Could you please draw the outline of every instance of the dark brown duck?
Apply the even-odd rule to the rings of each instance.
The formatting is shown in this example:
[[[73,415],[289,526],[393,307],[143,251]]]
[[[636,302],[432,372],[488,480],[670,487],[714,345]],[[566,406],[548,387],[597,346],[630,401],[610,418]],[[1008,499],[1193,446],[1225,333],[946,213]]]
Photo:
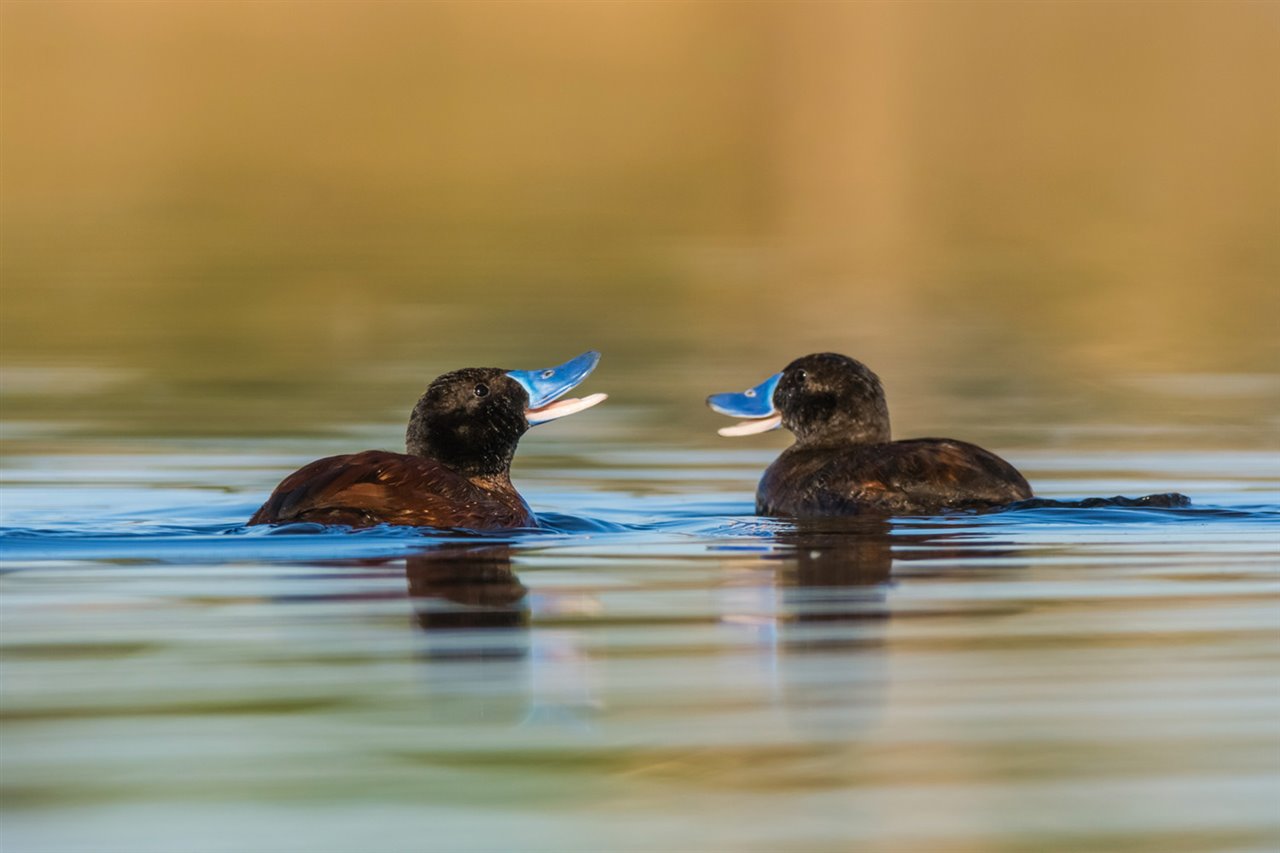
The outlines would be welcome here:
[[[749,435],[785,426],[797,440],[766,469],[757,491],[756,510],[761,515],[815,517],[856,515],[863,512],[925,514],[959,508],[987,508],[1030,498],[1033,491],[1024,477],[1009,462],[976,445],[951,439],[925,438],[892,441],[885,395],[879,378],[861,362],[843,355],[822,352],[796,359],[781,372],[745,392],[711,395],[707,403],[717,412],[749,420],[720,430],[723,435]]]
[[[530,426],[584,410],[606,399],[606,394],[594,394],[584,398],[559,399],[586,378],[599,361],[599,353],[587,352],[558,367],[531,371],[511,371],[495,368],[469,368],[444,374],[433,381],[414,407],[406,434],[406,454],[372,450],[316,460],[285,478],[249,521],[249,525],[306,522],[364,527],[382,524],[489,530],[537,526],[535,517],[510,480],[510,466],[519,441]]]

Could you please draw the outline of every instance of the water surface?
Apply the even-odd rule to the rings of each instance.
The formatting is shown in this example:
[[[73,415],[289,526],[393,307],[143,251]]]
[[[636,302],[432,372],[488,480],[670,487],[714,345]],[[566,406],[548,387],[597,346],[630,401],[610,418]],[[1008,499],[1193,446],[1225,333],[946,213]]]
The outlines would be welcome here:
[[[347,533],[306,525],[271,530],[241,526],[277,477],[327,442],[264,453],[250,442],[158,443],[93,455],[21,455],[5,464],[2,592],[4,845],[7,850],[333,850],[424,845],[453,850],[673,849],[822,850],[852,846],[1053,849],[1263,849],[1279,839],[1277,766],[1277,463],[1270,453],[1011,453],[1047,497],[1185,490],[1191,508],[1040,508],[990,514],[813,525],[751,517],[751,485],[768,452],[562,443],[529,437],[517,477],[547,528],[488,537],[387,529]]]
[[[152,3],[0,2],[0,846],[6,853],[421,850],[1268,850],[1280,847],[1280,554],[1280,240],[1280,121],[1275,3],[888,3]],[[1048,499],[1186,492],[1190,508],[1044,508],[817,528],[752,517],[754,483],[786,437],[719,440],[706,394],[748,387],[800,355],[827,349],[861,358],[885,380],[896,436],[951,435],[1006,455]],[[282,476],[314,458],[369,448],[399,449],[410,407],[432,376],[464,366],[542,367],[591,348],[605,356],[583,391],[610,393],[607,404],[531,432],[517,457],[515,479],[548,526],[505,536],[242,528]]]

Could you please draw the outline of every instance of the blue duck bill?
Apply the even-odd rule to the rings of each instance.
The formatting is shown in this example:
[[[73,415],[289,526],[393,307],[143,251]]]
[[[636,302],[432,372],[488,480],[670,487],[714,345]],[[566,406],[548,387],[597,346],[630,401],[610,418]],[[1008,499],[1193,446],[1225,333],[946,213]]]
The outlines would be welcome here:
[[[773,402],[773,393],[783,374],[779,372],[754,387],[739,393],[720,393],[709,396],[707,402],[714,411],[730,416],[748,418],[761,418],[775,414],[777,410]]]
[[[556,367],[524,371],[510,371],[506,374],[523,386],[530,398],[529,409],[538,409],[559,398],[579,384],[591,373],[600,360],[600,352],[588,351]]]

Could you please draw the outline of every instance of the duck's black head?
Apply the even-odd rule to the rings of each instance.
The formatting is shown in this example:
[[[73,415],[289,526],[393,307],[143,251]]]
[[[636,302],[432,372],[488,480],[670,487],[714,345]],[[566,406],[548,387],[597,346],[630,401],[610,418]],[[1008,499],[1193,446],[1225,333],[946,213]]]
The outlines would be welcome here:
[[[818,353],[796,359],[783,370],[746,392],[717,394],[708,397],[708,405],[720,413],[749,419],[740,424],[719,430],[722,435],[744,435],[767,431],[782,426],[791,431],[800,444],[819,446],[889,442],[890,422],[882,385],[878,377],[860,361],[835,353]]]
[[[606,394],[594,394],[584,398],[558,399],[586,378],[599,360],[599,353],[588,352],[558,367],[532,371],[510,371],[498,368],[467,368],[447,373],[433,380],[412,411],[406,435],[407,453],[432,458],[467,477],[487,477],[507,474],[519,440],[531,426],[580,411],[605,400]]]

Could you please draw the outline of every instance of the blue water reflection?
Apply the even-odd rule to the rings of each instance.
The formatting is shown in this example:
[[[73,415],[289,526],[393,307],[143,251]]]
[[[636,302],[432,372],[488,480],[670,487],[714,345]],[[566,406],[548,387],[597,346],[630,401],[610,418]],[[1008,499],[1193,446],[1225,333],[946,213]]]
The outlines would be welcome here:
[[[567,468],[536,444],[518,480],[545,527],[495,536],[386,527],[350,532],[308,525],[245,529],[244,521],[288,460],[219,451],[96,457],[97,486],[57,477],[66,460],[27,455],[5,469],[0,616],[4,777],[8,802],[25,804],[4,831],[23,850],[60,850],[99,845],[158,851],[204,827],[197,850],[242,849],[285,825],[298,849],[342,851],[363,833],[455,832],[458,849],[558,849],[574,838],[606,846],[621,831],[670,845],[741,848],[876,841],[924,809],[930,844],[946,833],[1052,849],[1062,815],[1076,815],[1095,837],[1263,838],[1274,829],[1275,776],[1265,757],[1275,740],[1274,631],[1278,469],[1264,456],[1206,452],[1165,457],[1076,453],[1019,459],[1050,499],[1186,490],[1190,507],[1029,505],[1003,512],[806,524],[749,515],[761,453],[602,446]],[[763,837],[752,818],[766,798],[774,815]]]

